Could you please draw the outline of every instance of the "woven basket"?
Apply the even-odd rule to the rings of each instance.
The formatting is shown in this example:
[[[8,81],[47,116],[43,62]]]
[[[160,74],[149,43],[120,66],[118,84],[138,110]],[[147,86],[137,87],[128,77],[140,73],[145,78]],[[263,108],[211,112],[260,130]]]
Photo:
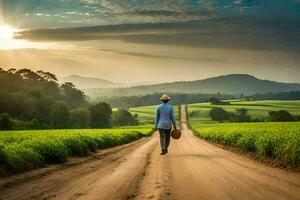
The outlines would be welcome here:
[[[173,129],[175,130],[172,130],[171,135],[173,139],[180,139],[181,135],[181,131],[177,129]]]

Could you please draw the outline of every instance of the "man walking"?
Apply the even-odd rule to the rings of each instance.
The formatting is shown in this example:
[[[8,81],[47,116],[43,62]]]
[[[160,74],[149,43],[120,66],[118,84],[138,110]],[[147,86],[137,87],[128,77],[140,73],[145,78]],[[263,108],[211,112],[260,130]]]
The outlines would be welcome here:
[[[168,151],[168,147],[170,142],[170,135],[172,127],[172,123],[175,130],[176,128],[176,121],[174,113],[173,108],[168,102],[170,101],[170,97],[164,94],[160,99],[163,103],[157,107],[156,116],[156,124],[155,122],[156,127],[159,131],[160,135],[161,155],[165,155]]]

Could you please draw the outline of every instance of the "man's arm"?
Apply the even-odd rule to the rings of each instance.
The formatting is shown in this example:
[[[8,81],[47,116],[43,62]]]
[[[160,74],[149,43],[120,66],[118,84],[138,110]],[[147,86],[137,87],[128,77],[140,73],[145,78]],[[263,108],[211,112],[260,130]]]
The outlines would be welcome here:
[[[158,127],[158,125],[160,117],[159,108],[157,108],[156,113],[155,126],[156,130]]]
[[[176,118],[175,117],[173,108],[172,107],[171,114],[171,119],[174,129],[177,129],[176,122]]]

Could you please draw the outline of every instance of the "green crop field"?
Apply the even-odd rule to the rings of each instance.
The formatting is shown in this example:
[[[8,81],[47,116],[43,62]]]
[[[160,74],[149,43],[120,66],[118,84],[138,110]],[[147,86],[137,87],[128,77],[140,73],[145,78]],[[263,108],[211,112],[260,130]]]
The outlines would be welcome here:
[[[46,164],[64,163],[69,156],[85,156],[92,152],[95,152],[96,150],[127,143],[142,137],[150,135],[152,133],[152,129],[148,126],[143,126],[139,127],[129,127],[117,129],[88,129],[54,130],[39,130],[17,131],[0,131],[0,175],[3,175],[14,172],[20,172],[40,167]]]
[[[138,114],[138,119],[141,124],[154,124],[155,119],[155,115],[156,109],[157,106],[146,106],[142,107],[137,107],[128,109],[133,113],[136,114]]]
[[[259,155],[273,159],[285,165],[295,167],[300,167],[300,122],[263,122],[261,123],[230,123],[208,124],[206,125],[202,124],[194,125],[193,128],[200,137],[225,145],[237,147],[247,152],[254,152],[259,154]]]
[[[221,107],[227,111],[229,111],[233,112],[237,109],[240,108],[244,108],[248,110],[249,115],[253,118],[264,118],[268,116],[268,112],[271,111],[286,110],[290,112],[292,114],[299,115],[300,113],[300,101],[232,101],[231,100],[230,105],[212,105],[209,103],[205,103],[191,104],[188,106],[189,118],[191,124],[194,123],[203,123],[205,124],[210,123],[214,123],[209,117],[209,112],[212,108],[217,107]]]
[[[155,112],[157,106],[147,106],[129,109],[133,113],[138,114],[138,119],[141,125],[139,126],[132,126],[110,129],[77,129],[55,130],[39,130],[17,131],[0,131],[0,176],[12,173],[25,171],[40,167],[46,164],[53,164],[66,162],[69,156],[85,156],[99,149],[105,148],[127,143],[137,139],[151,134],[154,126]],[[174,105],[174,112],[177,117],[178,107]]]
[[[140,107],[130,108],[130,111],[133,113],[138,114],[138,119],[141,124],[145,124],[152,125],[155,123],[155,116],[157,105],[153,105],[155,106],[148,106]],[[174,106],[174,113],[177,119],[178,119],[178,106]]]
[[[284,165],[294,167],[300,167],[300,122],[278,122],[242,123],[220,123],[210,120],[208,112],[214,107],[221,107],[228,111],[234,111],[239,108],[246,108],[249,112],[252,118],[259,117],[267,117],[269,111],[286,110],[293,114],[298,115],[300,114],[300,101],[259,101],[241,102],[235,101],[228,105],[211,105],[207,103],[192,104],[188,106],[189,118],[190,125],[195,131],[197,135],[205,139],[221,144],[236,147],[248,152],[254,152],[264,157],[270,158]]]

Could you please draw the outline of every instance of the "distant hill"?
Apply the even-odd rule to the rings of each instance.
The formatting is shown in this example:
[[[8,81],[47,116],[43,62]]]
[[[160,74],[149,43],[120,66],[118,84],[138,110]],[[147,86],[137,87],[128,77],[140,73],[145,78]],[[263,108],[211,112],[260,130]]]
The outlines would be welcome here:
[[[151,85],[162,84],[160,82],[152,81],[146,81],[144,82],[136,82],[128,85],[129,87],[140,86]]]
[[[136,86],[127,88],[123,88],[107,90],[99,90],[95,89],[91,94],[92,97],[97,97],[105,95],[110,96],[124,96],[141,95],[155,93],[184,93],[191,94],[205,93],[207,94],[218,93],[234,95],[251,95],[257,93],[261,94],[268,93],[284,92],[293,91],[300,91],[300,83],[283,83],[274,81],[266,80],[259,79],[253,76],[245,74],[232,74],[230,75],[225,75],[212,78],[204,79],[205,80],[188,81],[158,84],[143,86]]]
[[[85,77],[77,75],[69,75],[71,76],[64,77],[59,79],[59,82],[70,82],[72,83],[78,88],[84,89],[89,88],[112,88],[121,87],[125,86],[125,84],[112,82],[104,79],[96,78]]]

